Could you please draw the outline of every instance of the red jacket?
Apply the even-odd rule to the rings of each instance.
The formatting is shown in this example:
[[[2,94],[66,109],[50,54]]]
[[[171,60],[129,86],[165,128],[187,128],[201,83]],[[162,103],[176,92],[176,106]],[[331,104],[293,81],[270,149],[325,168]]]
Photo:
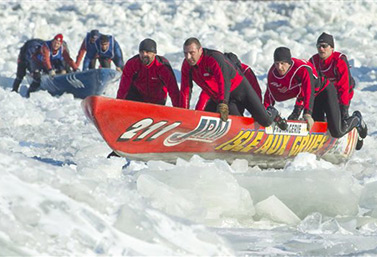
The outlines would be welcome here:
[[[243,63],[241,63],[242,71],[244,75],[257,94],[261,101],[262,101],[262,96],[261,89],[259,85],[258,81],[252,69],[247,65]]]
[[[229,61],[225,57],[222,53],[217,51],[203,48],[203,53],[195,66],[190,66],[186,60],[183,61],[181,71],[182,75],[181,80],[181,107],[189,109],[192,86],[192,81],[202,88],[205,93],[213,100],[216,102],[229,101],[230,92],[237,88],[243,78]]]
[[[243,63],[241,63],[241,69],[245,77],[248,81],[257,94],[261,102],[262,102],[262,98],[261,89],[259,85],[258,81],[254,73],[251,68],[247,65]],[[196,105],[195,109],[198,110],[204,110],[209,99],[210,99],[209,95],[202,91],[199,97],[199,99]]]
[[[152,63],[146,66],[140,61],[139,55],[136,55],[128,60],[123,70],[122,76],[117,94],[117,99],[125,99],[131,86],[135,86],[138,91],[146,102],[151,103],[159,103],[166,99],[168,92],[174,107],[179,107],[179,90],[174,73],[167,59],[161,56],[157,55],[156,56]]]
[[[320,75],[323,75],[327,78],[333,83],[337,90],[338,94],[338,99],[340,104],[348,106],[349,105],[354,93],[353,88],[352,78],[349,69],[347,58],[345,55],[339,52],[333,52],[326,60],[322,60],[319,56],[319,54],[315,54],[310,58],[310,62],[313,63]]]
[[[281,77],[273,64],[268,73],[268,83],[264,98],[264,105],[266,108],[271,105],[273,106],[276,101],[283,101],[294,98],[297,98],[296,105],[304,107],[304,113],[308,113],[311,114],[314,102],[314,97],[320,93],[330,82],[324,78],[319,78],[317,72],[312,63],[294,58],[292,58],[293,63],[286,73]]]

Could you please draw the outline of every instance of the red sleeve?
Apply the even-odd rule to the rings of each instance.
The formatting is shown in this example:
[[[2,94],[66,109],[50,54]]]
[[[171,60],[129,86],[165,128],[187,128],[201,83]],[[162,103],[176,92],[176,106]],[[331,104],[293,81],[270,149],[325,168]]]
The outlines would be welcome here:
[[[67,51],[65,47],[63,47],[63,52],[62,54],[64,59],[70,66],[70,68],[71,66],[73,70],[76,71],[78,68],[76,64],[70,56],[68,51]]]
[[[264,95],[264,99],[263,103],[265,108],[269,107],[270,106],[274,106],[275,102],[275,101],[270,91],[270,90],[269,86],[272,81],[271,82],[272,72],[272,66],[269,70],[267,77],[268,78],[267,87],[266,91]]]
[[[182,64],[181,73],[181,81],[180,100],[180,107],[188,109],[190,106],[190,101],[192,86],[192,82],[189,77],[190,67],[186,60],[184,60]]]
[[[199,97],[199,99],[196,105],[195,110],[199,110],[204,111],[208,101],[209,101],[210,97],[206,92],[202,91]]]
[[[127,95],[130,88],[132,82],[132,78],[135,72],[134,66],[132,62],[132,59],[129,59],[123,69],[122,76],[120,81],[119,88],[117,94],[117,99],[125,99]]]
[[[299,95],[297,96],[296,105],[300,105],[300,102],[303,101],[304,109],[304,113],[309,113],[311,115],[314,102],[314,95],[315,91],[314,86],[314,78],[311,72],[311,68],[307,67],[301,67],[295,76],[297,79],[298,77],[301,82],[301,91]]]
[[[243,72],[246,78],[254,90],[257,94],[260,100],[262,101],[262,94],[261,89],[259,85],[258,81],[254,73],[250,67],[246,65],[242,64]]]
[[[264,96],[264,107],[266,108],[270,106],[274,106],[275,102],[274,98],[273,98],[271,93],[270,92],[269,88],[267,86],[267,89]]]
[[[86,46],[85,39],[84,39],[79,50],[78,54],[76,58],[76,64],[78,68],[83,58],[85,53],[86,53]]]
[[[168,92],[174,107],[180,107],[180,94],[176,79],[174,72],[169,63],[169,66],[165,65],[162,65],[161,73],[160,74],[163,81],[167,87]]]
[[[339,59],[336,64],[336,68],[337,72],[336,76],[337,76],[335,83],[334,81],[334,86],[336,87],[338,94],[339,103],[343,105],[349,105],[350,99],[349,93],[350,89],[350,87],[349,83],[350,79],[349,71],[347,65],[345,61],[341,59]]]

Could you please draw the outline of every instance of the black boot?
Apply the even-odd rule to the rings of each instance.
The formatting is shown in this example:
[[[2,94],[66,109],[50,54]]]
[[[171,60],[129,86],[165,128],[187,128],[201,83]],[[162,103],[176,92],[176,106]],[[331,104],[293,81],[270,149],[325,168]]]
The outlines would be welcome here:
[[[267,109],[267,111],[273,119],[277,126],[282,130],[286,130],[288,127],[288,125],[286,119],[282,118],[277,110],[277,109],[272,106],[269,106]]]
[[[22,79],[16,78],[13,83],[12,91],[18,92],[19,87],[22,81]]]
[[[356,128],[359,134],[360,138],[364,139],[367,135],[368,131],[366,123],[363,120],[361,113],[359,111],[355,111],[352,116],[355,116],[359,118],[359,122]]]
[[[108,154],[107,158],[116,157],[120,157],[118,154],[113,151],[109,154]]]
[[[354,149],[359,150],[362,148],[363,144],[363,139],[359,138],[358,138],[356,146],[357,147]]]
[[[26,95],[27,99],[28,98],[30,97],[30,93],[37,91],[38,87],[39,89],[40,83],[41,82],[33,81],[31,85],[30,85]]]

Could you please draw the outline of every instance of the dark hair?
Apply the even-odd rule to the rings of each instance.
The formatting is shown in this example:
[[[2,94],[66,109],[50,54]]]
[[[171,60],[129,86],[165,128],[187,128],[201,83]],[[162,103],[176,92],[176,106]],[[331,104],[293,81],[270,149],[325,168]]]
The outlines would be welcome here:
[[[109,37],[106,35],[102,35],[101,34],[100,39],[101,44],[103,42],[104,43],[105,42],[109,42]]]
[[[198,48],[198,50],[201,46],[201,45],[200,41],[197,38],[193,37],[191,37],[185,40],[187,41],[184,42],[184,46],[188,46],[194,43]]]

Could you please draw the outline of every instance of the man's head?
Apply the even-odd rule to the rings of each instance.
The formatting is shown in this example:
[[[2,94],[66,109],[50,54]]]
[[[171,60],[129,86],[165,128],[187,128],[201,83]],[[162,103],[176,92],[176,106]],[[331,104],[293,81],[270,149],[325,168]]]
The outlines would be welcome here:
[[[101,50],[104,51],[108,50],[110,44],[109,39],[110,38],[106,35],[101,35],[99,39],[100,39]]]
[[[99,37],[100,35],[99,31],[95,29],[95,30],[90,31],[90,43],[94,43]]]
[[[203,49],[200,42],[197,38],[191,37],[192,38],[188,38],[184,43],[183,50],[184,50],[184,54],[186,61],[190,64],[188,65],[192,66],[196,65],[201,56],[203,52]]]
[[[280,75],[284,75],[288,70],[290,67],[292,63],[290,49],[285,47],[279,47],[275,49],[274,54],[274,63],[275,67]]]
[[[153,62],[157,53],[157,45],[155,41],[149,38],[147,38],[140,42],[139,47],[139,55],[140,59],[144,65],[148,65]]]
[[[56,50],[54,51],[58,50],[61,46],[63,42],[63,35],[61,34],[57,34],[54,38],[52,42],[52,46],[53,50]]]
[[[333,36],[324,32],[319,36],[316,46],[317,47],[318,53],[321,59],[326,59],[333,53],[334,45],[334,41]]]

